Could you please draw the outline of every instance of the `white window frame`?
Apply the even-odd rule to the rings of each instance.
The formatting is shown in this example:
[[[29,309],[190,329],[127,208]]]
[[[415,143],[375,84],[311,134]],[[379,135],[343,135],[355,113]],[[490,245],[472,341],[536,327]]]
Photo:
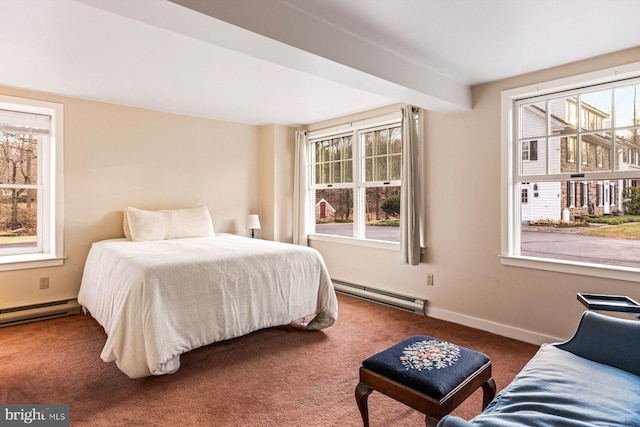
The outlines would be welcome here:
[[[313,227],[314,231],[309,233],[308,240],[314,240],[399,251],[399,242],[376,240],[364,238],[364,219],[365,187],[380,187],[380,182],[366,182],[363,175],[364,161],[362,142],[360,138],[360,133],[398,125],[401,126],[402,118],[401,112],[397,112],[375,117],[316,131],[312,131],[308,133],[310,159],[308,182],[312,184],[309,189],[310,199],[314,200],[314,191],[318,188],[329,188],[333,189],[346,188],[353,188],[354,194],[354,229],[358,237],[350,237],[315,233],[315,210],[313,209],[307,212],[309,224]],[[314,168],[315,163],[313,145],[318,139],[330,138],[348,135],[352,135],[352,154],[354,179],[352,183],[334,184],[330,187],[323,185],[313,185],[314,180],[312,175],[316,172]],[[402,184],[400,180],[387,181],[389,185],[398,186]]]
[[[62,265],[64,261],[63,247],[64,201],[63,187],[64,183],[63,130],[63,105],[61,104],[22,98],[0,95],[0,109],[19,112],[40,114],[51,116],[51,125],[49,141],[40,151],[42,167],[39,181],[42,185],[41,190],[42,194],[39,200],[38,215],[38,236],[42,244],[36,252],[0,255],[0,271],[5,271],[56,266]]]
[[[514,175],[519,153],[514,153],[513,135],[518,112],[514,110],[514,102],[519,99],[533,97],[626,79],[640,78],[640,61],[607,69],[503,91],[501,95],[501,234],[501,263],[505,265],[596,277],[640,282],[640,269],[625,267],[529,257],[520,255],[520,206],[516,203],[519,199],[519,193],[516,199],[514,188]],[[599,172],[592,175],[585,172],[585,179],[608,179],[607,173]],[[625,173],[619,171],[610,173],[613,178],[626,179]],[[628,178],[637,179],[636,172],[630,172]]]

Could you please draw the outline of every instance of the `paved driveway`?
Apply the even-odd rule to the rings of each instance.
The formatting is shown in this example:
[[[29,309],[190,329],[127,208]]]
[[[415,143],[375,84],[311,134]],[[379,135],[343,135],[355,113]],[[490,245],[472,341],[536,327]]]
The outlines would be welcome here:
[[[640,241],[634,240],[582,235],[570,233],[553,232],[523,231],[522,236],[522,255],[574,261],[588,262],[640,268]]]
[[[621,239],[593,236],[588,236],[572,233],[572,228],[563,232],[537,231],[535,227],[523,230],[522,237],[522,255],[572,261],[585,262],[640,268],[640,241],[636,240]],[[368,238],[390,241],[399,241],[400,235],[399,227],[366,226],[366,234]],[[353,224],[317,224],[316,228],[318,232],[342,236],[353,236]]]
[[[399,242],[400,238],[400,227],[379,226],[365,225],[365,234],[368,239],[372,239],[396,242]],[[320,233],[349,237],[353,237],[353,223],[341,224],[332,223],[330,224],[316,224],[316,231]]]

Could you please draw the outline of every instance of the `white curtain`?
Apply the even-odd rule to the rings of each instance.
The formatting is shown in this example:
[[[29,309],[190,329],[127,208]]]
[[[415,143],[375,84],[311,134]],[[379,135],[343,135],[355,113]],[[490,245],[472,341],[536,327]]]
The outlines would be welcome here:
[[[293,243],[299,245],[308,246],[307,218],[308,216],[307,208],[308,202],[308,158],[307,154],[308,146],[308,140],[306,131],[296,131],[295,136],[295,155],[294,178],[294,196],[293,235]]]
[[[421,247],[421,199],[419,141],[415,115],[418,111],[417,107],[407,106],[402,109],[402,178],[400,212],[401,242],[401,257],[403,264],[418,265],[420,261]]]

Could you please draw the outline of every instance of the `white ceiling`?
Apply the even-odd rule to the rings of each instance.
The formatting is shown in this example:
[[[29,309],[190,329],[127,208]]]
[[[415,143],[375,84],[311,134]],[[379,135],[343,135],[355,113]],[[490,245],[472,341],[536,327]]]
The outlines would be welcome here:
[[[171,0],[0,0],[0,85],[48,92],[67,96],[251,124],[306,124],[397,102],[405,102],[440,111],[463,111],[471,107],[469,86],[579,60],[640,45],[640,0]]]

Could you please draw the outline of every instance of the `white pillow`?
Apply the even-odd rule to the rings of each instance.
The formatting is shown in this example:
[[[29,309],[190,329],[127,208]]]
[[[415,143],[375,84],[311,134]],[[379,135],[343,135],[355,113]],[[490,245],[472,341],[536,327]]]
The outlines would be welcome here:
[[[126,219],[122,223],[128,223],[128,227],[131,240],[138,242],[143,241],[174,239],[182,238],[205,237],[215,237],[212,221],[207,207],[203,205],[199,207],[182,209],[149,211],[128,207],[126,211]],[[125,225],[125,237],[127,234],[127,230]]]
[[[126,208],[123,212],[123,227],[124,235],[126,239],[131,240],[131,235],[129,226],[128,221],[128,216]]]

